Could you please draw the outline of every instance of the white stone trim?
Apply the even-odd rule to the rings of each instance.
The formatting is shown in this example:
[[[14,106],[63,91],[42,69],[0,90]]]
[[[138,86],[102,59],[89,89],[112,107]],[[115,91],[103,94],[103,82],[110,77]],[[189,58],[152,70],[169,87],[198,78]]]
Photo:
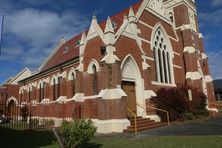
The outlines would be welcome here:
[[[18,100],[13,96],[12,96],[8,98],[6,102],[7,107],[8,105],[10,102],[10,101],[14,101],[17,106],[18,104]]]
[[[202,58],[203,59],[207,59],[209,57],[204,53],[201,54]]]
[[[146,115],[146,118],[150,118],[148,119],[153,120],[156,122],[161,122],[161,118],[157,115]]]
[[[146,43],[151,44],[151,42],[150,41],[145,39],[141,37],[139,37],[142,41]]]
[[[88,67],[87,71],[89,74],[93,74],[94,72],[92,68],[93,68],[93,65],[97,66],[96,67],[96,71],[98,72],[100,67],[98,62],[94,59],[92,59],[89,64]]]
[[[66,103],[67,101],[67,96],[61,96],[55,101],[54,102],[62,103]]]
[[[124,96],[127,96],[124,91],[120,88],[115,88],[117,89],[107,89],[101,90],[99,94],[97,95],[103,99],[109,100],[110,99],[120,99]]]
[[[48,104],[53,103],[49,100],[51,99],[45,98],[38,104]]]
[[[208,83],[213,81],[213,79],[210,75],[206,75],[205,77],[205,81]]]
[[[152,81],[151,84],[156,85],[170,87],[176,87],[176,84],[171,84],[158,82],[156,81]]]
[[[184,47],[184,51],[182,52],[195,53],[197,51],[194,47],[190,46],[186,46],[188,47]]]
[[[130,127],[130,121],[127,119],[119,119],[103,120],[95,119],[91,119],[93,123],[97,128],[97,133],[104,133],[102,134],[111,133],[122,133],[125,128],[126,130],[129,125]]]
[[[143,25],[153,30],[154,28],[155,27],[151,26],[140,20],[138,22]]]
[[[173,67],[180,69],[182,69],[182,67],[174,64]]]
[[[156,97],[158,95],[152,90],[144,90],[144,97],[145,99],[149,99],[153,97]]]
[[[76,79],[76,73],[74,68],[73,68],[69,71],[68,76],[68,80],[73,80],[72,75],[73,73],[74,75],[74,79]]]
[[[180,56],[180,54],[174,51],[173,52],[174,54],[178,56]]]
[[[196,72],[187,72],[186,75],[186,79],[196,80],[200,80],[202,77],[201,73],[198,71],[194,71]]]
[[[203,35],[204,34],[200,33],[199,32],[198,37],[203,39]]]

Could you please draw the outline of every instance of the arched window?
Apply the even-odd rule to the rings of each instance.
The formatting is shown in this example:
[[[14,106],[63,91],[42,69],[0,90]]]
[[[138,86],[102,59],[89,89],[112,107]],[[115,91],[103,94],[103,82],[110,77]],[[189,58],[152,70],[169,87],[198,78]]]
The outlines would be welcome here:
[[[42,100],[42,86],[40,82],[39,84],[39,102],[43,101]]]
[[[58,99],[60,96],[60,89],[61,85],[62,77],[58,77],[58,81],[57,94]]]
[[[46,82],[43,82],[42,93],[42,99],[46,98],[45,97],[45,92],[46,86]]]
[[[171,23],[174,23],[173,13],[171,12],[169,12],[169,16]]]
[[[72,83],[71,81],[72,88],[71,92],[72,90],[72,96],[74,96],[76,92],[75,83],[75,75],[76,74],[72,73],[71,78]]]
[[[56,100],[56,79],[54,77],[53,82],[53,100]]]
[[[94,65],[92,66],[93,76],[93,81],[92,79],[93,83],[93,95],[96,95],[97,93],[97,73],[96,66]]]
[[[158,28],[155,33],[154,36],[152,46],[155,63],[156,73],[156,81],[163,83],[167,83],[169,84],[173,83],[172,80],[172,58],[170,54],[170,50],[168,46],[167,41],[162,30],[159,28]]]
[[[30,89],[28,90],[28,94],[29,98],[28,96],[29,100],[30,103],[31,99],[31,86],[27,89]]]

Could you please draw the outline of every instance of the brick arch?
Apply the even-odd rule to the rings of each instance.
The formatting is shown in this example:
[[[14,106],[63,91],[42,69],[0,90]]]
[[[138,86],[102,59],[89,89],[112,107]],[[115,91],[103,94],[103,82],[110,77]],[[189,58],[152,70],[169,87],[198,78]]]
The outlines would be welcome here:
[[[95,71],[93,71],[93,66],[97,67],[96,68],[96,72],[97,70],[98,72],[100,67],[98,62],[94,59],[92,59],[89,64],[88,67],[87,71],[90,75],[91,74]]]

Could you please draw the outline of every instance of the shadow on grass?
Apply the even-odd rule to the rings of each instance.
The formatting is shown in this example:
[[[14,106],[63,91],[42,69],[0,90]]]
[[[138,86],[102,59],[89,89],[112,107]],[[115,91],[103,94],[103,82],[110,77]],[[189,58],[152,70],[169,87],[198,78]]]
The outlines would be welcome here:
[[[56,146],[56,139],[51,131],[27,131],[29,130],[20,131],[13,129],[2,127],[0,127],[0,141],[1,147],[13,148],[17,147],[28,148],[33,148],[42,147],[55,144],[55,148]]]

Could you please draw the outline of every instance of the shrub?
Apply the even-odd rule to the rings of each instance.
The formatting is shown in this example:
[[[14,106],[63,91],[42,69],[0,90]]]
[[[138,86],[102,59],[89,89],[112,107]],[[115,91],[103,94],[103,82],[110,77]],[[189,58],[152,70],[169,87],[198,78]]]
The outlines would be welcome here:
[[[186,118],[184,119],[192,120],[199,116],[204,116],[208,115],[208,111],[206,109],[206,98],[204,94],[196,89],[194,89],[187,87],[180,87],[176,88],[163,88],[158,91],[157,92],[157,96],[152,98],[151,99],[151,103],[156,105],[156,107],[163,109],[168,111],[170,116],[170,121],[180,120]],[[164,121],[166,121],[166,114],[162,112],[158,111],[157,112],[157,113],[161,118]],[[188,88],[192,90],[192,101],[189,100],[188,92]]]
[[[29,112],[29,110],[27,105],[23,105],[22,107],[21,105],[21,113],[23,121],[27,121],[28,116]]]
[[[96,131],[96,129],[93,125],[91,120],[84,120],[80,119],[82,120],[76,120],[73,122],[69,122],[71,123],[64,121],[61,127],[61,133],[65,147],[74,148],[83,147],[83,146],[88,144],[89,141],[93,138]]]

